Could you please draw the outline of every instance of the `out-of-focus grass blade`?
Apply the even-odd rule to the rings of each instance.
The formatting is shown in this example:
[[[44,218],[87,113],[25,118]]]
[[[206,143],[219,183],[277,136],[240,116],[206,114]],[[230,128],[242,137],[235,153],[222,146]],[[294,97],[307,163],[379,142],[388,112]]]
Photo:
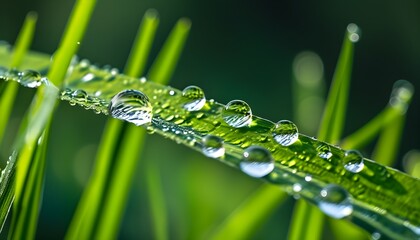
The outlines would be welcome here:
[[[340,139],[343,129],[350,85],[350,80],[352,65],[354,47],[354,43],[360,39],[358,25],[352,24],[348,24],[345,36],[329,93],[320,127],[318,134],[318,138],[323,141],[334,143]],[[322,232],[324,216],[320,210],[303,201],[298,201],[295,207],[295,211],[293,215],[289,233],[289,239],[295,240],[310,239],[320,239]],[[304,231],[301,229],[307,229]]]
[[[286,193],[277,187],[267,184],[263,184],[236,209],[232,213],[224,222],[223,221],[209,239],[246,239],[251,238],[261,224],[273,213],[273,209],[277,207],[286,199],[287,195]]]
[[[139,128],[131,129],[127,123],[123,123],[115,119],[109,119],[106,125],[96,159],[96,166],[88,186],[84,192],[72,221],[66,237],[68,239],[87,239],[94,235],[98,236],[102,234],[107,234],[106,238],[117,235],[120,221],[122,215],[133,173],[136,168],[137,152],[131,150],[136,149],[141,149],[140,145],[132,146],[132,144],[141,144],[143,137],[141,137],[143,129]],[[157,28],[159,20],[157,12],[149,9],[146,13],[140,25],[139,30],[130,55],[125,71],[128,75],[136,77],[140,76],[143,72]],[[126,145],[131,146],[129,157],[121,155],[118,151],[122,151],[119,146],[125,147]],[[117,158],[124,162],[125,164],[117,162]],[[111,166],[114,165],[115,172],[111,171]],[[134,131],[122,131],[128,128]],[[120,141],[124,141],[125,145],[120,145]],[[95,224],[97,224],[97,230],[95,230]],[[118,186],[113,185],[114,181]],[[108,185],[109,189],[105,189]],[[116,190],[118,193],[114,194]]]
[[[10,158],[5,168],[1,173],[0,182],[0,231],[2,229],[14,198],[15,163],[16,153],[14,153]],[[10,64],[11,68],[16,67],[20,65],[28,49],[33,38],[37,17],[37,13],[31,12],[26,15],[24,24],[18,36]],[[18,89],[18,84],[14,82],[8,82],[0,97],[0,111],[2,115],[0,119],[0,143],[3,138],[4,133]]]
[[[18,67],[21,63],[32,41],[35,29],[37,18],[37,13],[31,12],[26,15],[25,21],[17,39],[12,57],[10,64],[10,68]],[[0,143],[3,138],[4,132],[9,119],[12,108],[18,89],[18,83],[14,82],[7,82],[5,87],[0,96],[0,110],[1,114],[0,123]]]
[[[383,129],[377,144],[371,157],[380,163],[388,166],[392,165],[395,160],[396,156],[398,152],[399,144],[402,135],[405,119],[405,113],[411,100],[414,93],[414,88],[412,84],[407,81],[403,80],[398,80],[394,85],[389,104],[392,108],[394,108],[400,111],[400,113],[397,118],[387,124]]]
[[[151,9],[146,12],[138,31],[138,33],[134,42],[133,47],[131,51],[124,71],[128,75],[137,77],[142,75],[146,66],[147,61],[157,28],[159,24],[159,16],[157,10]]]
[[[57,86],[60,86],[62,81],[63,81],[68,68],[74,55],[77,51],[79,47],[81,41],[88,25],[91,15],[96,4],[96,0],[78,0],[75,4],[60,43],[59,47],[54,55],[50,70],[48,73],[48,78],[51,82]]]
[[[420,178],[420,151],[415,149],[413,150],[411,150],[405,154],[404,159],[403,157],[404,169],[405,171],[412,176],[417,177],[415,178]]]
[[[161,50],[159,54],[155,60],[148,73],[148,78],[153,81],[160,83],[168,82],[176,66],[184,45],[189,33],[191,27],[191,23],[189,19],[183,18],[178,21]]]
[[[323,63],[319,56],[315,52],[305,52],[298,53],[293,62],[293,77],[294,121],[299,127],[299,131],[303,132],[309,135],[315,135],[320,123],[321,116],[324,105],[325,84],[323,72]]]
[[[23,138],[18,138],[15,149],[19,149],[16,170],[16,182],[14,212],[11,231],[9,232],[9,236],[15,239],[33,239],[37,223],[39,205],[44,175],[45,157],[44,150],[46,142],[42,141],[38,144],[42,131],[48,132],[49,125],[45,124],[51,121],[54,107],[58,93],[58,89],[48,81],[39,88],[27,115],[27,127]],[[47,78],[53,83],[59,85],[63,80],[71,60],[78,48],[78,44],[82,38],[96,1],[92,0],[83,1],[79,0],[76,4],[71,16],[59,49],[54,58]],[[31,206],[27,203],[38,204],[35,206]]]

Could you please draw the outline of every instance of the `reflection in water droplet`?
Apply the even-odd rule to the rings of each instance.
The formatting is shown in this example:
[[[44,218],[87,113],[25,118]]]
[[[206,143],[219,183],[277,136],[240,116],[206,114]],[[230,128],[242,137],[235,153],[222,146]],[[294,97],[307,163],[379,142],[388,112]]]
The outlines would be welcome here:
[[[268,174],[273,171],[274,167],[274,162],[269,151],[263,147],[257,146],[253,146],[246,148],[243,154],[243,161],[239,163],[242,171],[250,176],[259,178],[264,176]]]
[[[298,183],[294,183],[292,188],[295,193],[297,193],[301,191],[302,189],[302,185]]]
[[[30,70],[26,70],[20,73],[19,74],[19,78],[18,82],[22,85],[26,87],[33,88],[39,87],[42,83],[42,78],[40,73],[36,71]]]
[[[297,141],[299,136],[297,127],[294,123],[288,120],[281,120],[276,124],[276,128],[273,131],[273,136],[276,141],[283,146],[287,146],[291,145]]]
[[[347,152],[346,150],[343,160],[345,169],[351,172],[356,173],[357,173],[363,170],[364,166],[363,157],[361,153],[356,150],[348,150]]]
[[[212,135],[206,135],[206,136],[202,138],[202,150],[203,154],[209,157],[214,158],[218,158],[224,155],[225,154],[225,150],[223,145],[223,141],[220,137]]]
[[[231,100],[226,106],[223,110],[222,113],[222,117],[227,124],[231,126],[236,128],[240,128],[246,126],[247,126],[251,123],[252,119],[252,112],[250,106],[245,102],[241,100]]]
[[[328,159],[327,160],[331,158],[333,154],[332,154],[330,146],[326,144],[322,144],[320,145],[316,148],[316,149],[318,153],[318,156],[324,159]]]
[[[359,41],[360,40],[360,36],[361,32],[359,27],[355,24],[354,23],[350,23],[347,27],[348,37],[351,42],[355,43]]]
[[[147,96],[141,92],[136,90],[124,90],[114,96],[111,100],[109,107],[109,113],[115,118],[127,121],[133,123],[138,126],[151,122],[152,116],[152,107]]]
[[[71,100],[78,102],[86,102],[88,96],[86,92],[83,90],[79,89],[72,92],[71,96],[73,99]]]
[[[318,205],[323,212],[331,217],[339,219],[350,215],[353,211],[353,207],[350,199],[346,190],[337,185],[330,184],[323,188],[320,192],[319,200]]]
[[[200,88],[196,86],[188,86],[182,91],[182,95],[186,102],[184,103],[183,107],[189,111],[198,111],[205,105],[206,101],[205,94],[204,96],[204,91]]]
[[[305,179],[306,182],[308,182],[312,181],[312,176],[310,175],[306,175],[304,179]]]

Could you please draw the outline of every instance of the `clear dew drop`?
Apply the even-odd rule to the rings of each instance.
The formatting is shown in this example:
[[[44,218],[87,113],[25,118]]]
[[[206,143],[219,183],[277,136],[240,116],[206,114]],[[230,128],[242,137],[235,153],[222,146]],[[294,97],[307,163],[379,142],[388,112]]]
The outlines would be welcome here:
[[[316,148],[318,156],[322,158],[327,160],[331,158],[333,154],[332,154],[330,146],[326,144],[322,144],[320,145]]]
[[[243,160],[240,164],[240,168],[242,171],[250,176],[258,178],[266,175],[273,171],[274,167],[274,162],[269,151],[263,147],[257,146],[251,146],[244,150],[243,156]]]
[[[185,101],[183,102],[185,102],[183,106],[186,110],[191,111],[198,111],[205,105],[206,101],[205,95],[203,90],[200,88],[196,86],[188,86],[182,91],[182,95]]]
[[[217,158],[222,157],[225,153],[225,149],[223,145],[224,143],[222,139],[220,137],[212,135],[206,135],[206,136],[202,138],[202,150],[203,154],[209,157],[213,158]]]
[[[381,238],[381,234],[379,232],[375,232],[371,234],[371,239],[374,240],[379,240]]]
[[[18,74],[19,75],[18,82],[25,87],[34,88],[35,88],[39,87],[42,83],[42,77],[40,73],[36,71],[32,70],[26,70]]]
[[[148,97],[143,93],[139,91],[135,90],[124,90],[114,96],[111,100],[109,107],[109,113],[115,118],[127,121],[133,123],[138,126],[146,124],[151,122],[152,116],[152,106],[149,101]]]
[[[86,102],[87,100],[88,95],[87,94],[84,90],[79,89],[72,92],[71,97],[74,99],[71,99],[77,102]]]
[[[297,126],[292,122],[288,120],[282,120],[277,123],[275,128],[273,131],[273,136],[276,141],[281,145],[283,146],[287,146],[291,145],[297,141],[299,136]]]
[[[359,151],[355,150],[350,150],[346,151],[343,159],[344,163],[344,168],[349,171],[354,173],[358,173],[363,170],[364,166],[363,157],[361,153]]]
[[[326,214],[331,217],[338,219],[340,219],[348,216],[352,213],[353,209],[349,196],[346,190],[337,185],[330,184],[323,188],[320,192],[318,205],[321,210]]]
[[[222,112],[222,117],[227,124],[233,127],[238,128],[244,127],[249,125],[251,123],[252,119],[252,112],[250,106],[245,102],[241,100],[231,100],[225,107]]]

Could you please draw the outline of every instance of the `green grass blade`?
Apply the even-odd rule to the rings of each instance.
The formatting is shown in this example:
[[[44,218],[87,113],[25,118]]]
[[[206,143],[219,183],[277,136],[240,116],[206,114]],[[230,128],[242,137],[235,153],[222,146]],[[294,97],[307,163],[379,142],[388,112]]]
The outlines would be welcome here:
[[[326,104],[323,117],[318,134],[318,138],[323,141],[335,143],[340,139],[343,129],[348,98],[352,65],[354,43],[359,39],[358,28],[355,24],[349,24],[344,39],[340,55],[338,61]],[[312,206],[310,206],[302,201],[298,201],[295,207],[296,209],[292,219],[292,223],[290,227],[289,237],[292,239],[320,239],[321,237],[324,219],[324,215],[319,210]],[[303,228],[307,228],[307,232],[311,232],[311,236],[301,232]]]
[[[97,0],[77,0],[75,4],[60,43],[58,49],[54,55],[52,62],[50,71],[48,73],[48,78],[51,82],[57,86],[60,86],[67,72],[67,69],[70,64],[72,59],[74,55],[77,51],[82,40],[91,16]]]
[[[31,12],[26,15],[25,21],[17,39],[10,64],[10,67],[13,68],[19,67],[22,62],[25,55],[32,41],[35,29],[37,18],[37,13]],[[2,116],[0,119],[0,142],[2,141],[5,129],[9,120],[12,108],[18,89],[18,84],[14,82],[9,82],[5,87],[5,89],[1,92],[0,97],[0,111]]]
[[[358,31],[359,31],[358,27],[354,24],[349,24],[346,34],[338,61],[326,104],[322,121],[318,134],[318,139],[334,143],[340,139],[343,129],[345,117],[345,113],[347,108],[348,96],[350,85],[350,80],[352,65],[354,47],[354,43],[359,39]]]
[[[263,184],[236,209],[230,215],[225,221],[221,223],[209,239],[250,239],[261,224],[274,212],[273,210],[277,207],[286,199],[287,195],[284,191],[275,186]]]
[[[404,170],[413,177],[420,178],[420,151],[416,149],[412,149],[414,150],[411,150],[405,154],[403,160],[404,165]]]
[[[179,58],[191,27],[191,22],[187,19],[180,19],[177,23],[166,41],[159,54],[155,60],[148,73],[148,79],[160,83],[168,82],[174,71]]]
[[[128,58],[126,67],[124,72],[129,76],[141,76],[144,72],[150,51],[155,35],[157,28],[159,24],[159,16],[156,10],[151,9],[146,12],[138,31],[138,33],[134,42],[133,47]]]
[[[398,152],[399,143],[402,135],[405,119],[405,115],[406,111],[414,93],[414,88],[412,84],[404,80],[398,80],[394,85],[393,91],[391,95],[390,102],[390,107],[399,110],[400,114],[394,120],[389,122],[384,127],[381,134],[377,144],[372,155],[372,157],[382,164],[390,166],[395,160],[396,156]]]

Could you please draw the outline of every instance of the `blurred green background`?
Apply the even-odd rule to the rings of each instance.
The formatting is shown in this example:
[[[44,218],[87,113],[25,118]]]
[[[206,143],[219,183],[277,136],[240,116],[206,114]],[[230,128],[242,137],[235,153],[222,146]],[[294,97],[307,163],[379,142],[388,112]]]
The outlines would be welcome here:
[[[275,121],[282,119],[294,119],[292,96],[292,61],[300,51],[308,50],[316,52],[323,60],[325,79],[328,85],[331,80],[347,23],[355,22],[362,30],[362,38],[356,47],[347,122],[344,135],[348,135],[373,117],[387,104],[393,82],[399,79],[409,80],[419,89],[420,81],[420,2],[416,0],[396,1],[286,1],[199,1],[187,0],[165,1],[99,0],[78,55],[101,65],[109,64],[122,70],[139,24],[145,11],[153,7],[160,13],[160,23],[151,55],[150,64],[162,45],[172,27],[180,17],[189,17],[192,22],[192,29],[182,56],[171,82],[172,86],[182,89],[191,84],[200,86],[206,93],[207,98],[213,98],[222,103],[235,99],[245,100],[252,108],[254,114]],[[145,161],[157,161],[161,167],[163,185],[169,212],[171,237],[176,239],[195,238],[204,234],[215,224],[219,223],[247,196],[261,183],[233,169],[159,136],[151,135],[148,139],[136,179],[121,231],[121,239],[152,239],[152,233],[142,167]],[[88,176],[106,118],[62,102],[56,113],[48,153],[48,162],[44,201],[40,219],[38,235],[42,240],[48,237],[62,238]],[[6,0],[1,2],[0,27],[0,39],[13,43],[28,11],[35,10],[39,15],[36,33],[31,49],[52,54],[57,46],[74,1],[35,0],[17,1]],[[289,199],[285,205],[279,207],[270,219],[260,229],[257,239],[280,239],[286,237],[293,201]],[[413,148],[420,148],[420,101],[417,93],[408,111],[407,123],[401,144],[399,158]],[[15,110],[8,134],[10,141],[1,146],[0,158],[3,162],[10,153],[10,144],[22,113],[30,100],[31,91],[22,89],[18,106]],[[369,158],[370,147],[363,151]],[[396,167],[401,169],[401,161]]]

